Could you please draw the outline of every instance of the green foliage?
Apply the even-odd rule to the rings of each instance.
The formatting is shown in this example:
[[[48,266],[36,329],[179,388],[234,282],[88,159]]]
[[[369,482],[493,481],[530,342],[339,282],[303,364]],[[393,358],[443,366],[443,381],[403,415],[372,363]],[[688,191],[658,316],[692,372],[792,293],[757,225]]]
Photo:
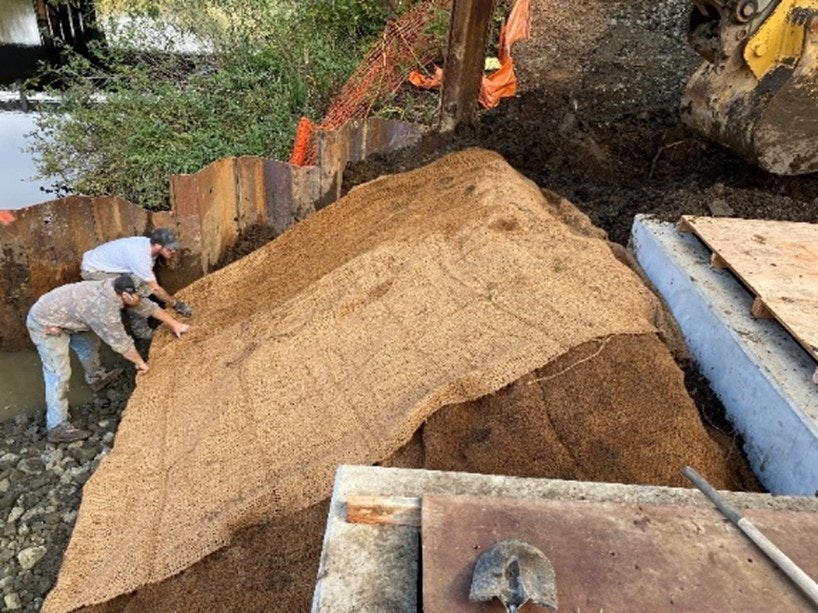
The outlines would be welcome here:
[[[65,64],[42,71],[38,82],[48,82],[63,102],[38,116],[39,131],[31,135],[40,177],[55,178],[55,194],[119,195],[148,209],[167,209],[170,175],[195,172],[223,156],[255,155],[288,160],[297,121],[302,114],[319,119],[331,99],[356,66],[362,50],[383,27],[385,21],[408,2],[395,0],[391,4],[373,0],[220,0],[214,3],[207,0],[143,0],[140,4],[130,3],[125,25],[106,27],[107,43],[94,45],[93,61],[65,50]],[[173,46],[186,36],[196,37],[201,49],[179,53]],[[172,29],[152,33],[145,24],[155,23],[156,16]]]
[[[414,2],[410,0],[300,0],[300,11],[304,19],[336,37],[360,41],[367,46],[372,38],[380,33],[385,22],[405,12]]]

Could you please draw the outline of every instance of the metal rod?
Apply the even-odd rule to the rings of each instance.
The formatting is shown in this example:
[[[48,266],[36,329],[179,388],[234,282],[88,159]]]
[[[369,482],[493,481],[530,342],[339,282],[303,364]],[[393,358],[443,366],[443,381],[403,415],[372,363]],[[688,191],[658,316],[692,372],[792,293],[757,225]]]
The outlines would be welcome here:
[[[818,605],[818,584],[777,547],[755,528],[753,524],[728,503],[707,481],[692,468],[688,466],[683,469],[683,474],[694,483],[717,508],[734,524],[786,574],[804,593],[814,604]]]

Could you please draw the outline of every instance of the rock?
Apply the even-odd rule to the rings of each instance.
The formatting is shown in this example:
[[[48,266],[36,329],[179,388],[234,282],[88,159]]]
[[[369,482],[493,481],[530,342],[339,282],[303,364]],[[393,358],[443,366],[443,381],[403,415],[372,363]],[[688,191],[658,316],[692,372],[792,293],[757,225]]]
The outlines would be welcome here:
[[[85,466],[80,466],[78,467],[66,470],[60,478],[61,483],[67,484],[76,483],[81,485],[85,483],[89,476],[89,467]]]
[[[708,204],[708,208],[713,216],[720,217],[718,216],[731,217],[735,215],[733,208],[729,205],[727,201],[721,198],[715,198]]]
[[[6,520],[7,523],[12,524],[23,515],[24,511],[23,507],[15,506],[11,510]]]
[[[32,523],[32,520],[38,517],[42,514],[42,510],[38,507],[35,506],[24,513],[22,517],[23,521],[27,523]]]
[[[45,463],[39,458],[23,458],[17,465],[17,470],[26,475],[38,475],[45,470]]]
[[[97,453],[97,450],[92,446],[90,447],[81,447],[76,449],[72,449],[71,452],[72,456],[80,462],[83,463],[93,460]]]
[[[53,470],[55,466],[59,465],[64,458],[64,454],[61,448],[57,448],[45,452],[42,457],[45,464],[46,470]]]
[[[10,593],[5,596],[4,599],[5,608],[8,610],[17,610],[22,608],[22,604],[20,599],[17,593]]]
[[[12,466],[18,462],[20,458],[18,455],[8,452],[0,456],[0,466],[6,467],[7,466]]]
[[[50,578],[41,576],[36,578],[35,582],[38,592],[43,594],[48,593],[52,586],[53,586],[53,582]]]
[[[24,480],[24,475],[17,470],[13,469],[9,471],[7,477],[12,487],[18,484]]]
[[[37,546],[33,547],[29,547],[20,551],[17,555],[17,559],[21,567],[25,570],[29,570],[35,566],[46,554],[48,550],[45,546]]]
[[[10,493],[0,497],[0,511],[7,509],[12,507],[18,497],[16,493]]]

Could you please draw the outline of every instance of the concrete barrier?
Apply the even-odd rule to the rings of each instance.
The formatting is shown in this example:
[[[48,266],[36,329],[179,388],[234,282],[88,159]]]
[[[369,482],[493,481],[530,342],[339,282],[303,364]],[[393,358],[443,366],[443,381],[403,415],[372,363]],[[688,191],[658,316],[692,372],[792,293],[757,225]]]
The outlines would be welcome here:
[[[711,268],[709,250],[692,234],[681,233],[671,224],[638,214],[632,229],[631,246],[642,269],[665,301],[679,326],[691,355],[723,404],[727,417],[744,439],[743,451],[760,482],[774,495],[818,496],[818,398],[811,377],[815,367],[814,361],[781,324],[773,319],[755,319],[751,312],[753,297],[729,270]]]

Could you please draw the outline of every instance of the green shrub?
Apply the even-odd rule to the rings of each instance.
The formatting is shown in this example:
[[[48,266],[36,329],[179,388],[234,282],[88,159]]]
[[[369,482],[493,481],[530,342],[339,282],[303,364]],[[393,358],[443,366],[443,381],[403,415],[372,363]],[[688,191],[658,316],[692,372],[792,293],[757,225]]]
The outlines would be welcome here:
[[[385,21],[410,3],[398,0],[388,3],[372,0],[282,0],[278,3],[261,0],[223,0],[216,2],[167,1],[130,4],[129,16],[135,19],[163,19],[175,27],[145,46],[146,31],[134,21],[123,28],[107,27],[107,42],[94,44],[92,61],[65,49],[62,65],[43,69],[37,81],[60,96],[61,104],[40,113],[32,147],[41,177],[54,178],[54,194],[118,195],[149,209],[166,209],[169,204],[169,179],[171,175],[195,172],[223,156],[255,155],[288,160],[298,118],[304,114],[317,120],[356,66],[362,52],[382,29]],[[208,52],[173,52],[173,44],[182,35],[193,35],[209,47]]]

